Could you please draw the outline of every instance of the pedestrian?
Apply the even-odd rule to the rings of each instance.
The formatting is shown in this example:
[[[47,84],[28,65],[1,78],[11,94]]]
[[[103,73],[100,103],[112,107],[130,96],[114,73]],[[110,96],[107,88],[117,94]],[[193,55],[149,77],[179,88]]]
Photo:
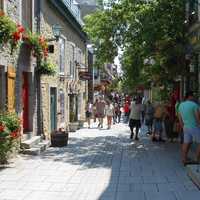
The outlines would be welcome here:
[[[103,120],[105,116],[105,102],[101,96],[99,99],[99,100],[96,105],[97,114],[99,122],[98,126],[99,128],[103,128]]]
[[[113,104],[108,101],[106,106],[105,107],[105,112],[107,119],[107,127],[108,125],[107,129],[110,129],[111,128],[112,120],[112,119],[114,115],[114,106],[112,105]]]
[[[196,153],[196,157],[198,164],[200,160],[200,115],[199,108],[198,104],[194,102],[194,98],[192,90],[186,93],[186,99],[184,102],[180,103],[178,110],[178,115],[181,126],[182,128],[183,126],[183,135],[182,154],[182,162],[184,165],[184,166],[191,163],[188,158],[188,155],[192,142],[196,142],[198,145]]]
[[[131,131],[131,135],[130,138],[133,139],[134,135],[134,127],[136,131],[135,132],[135,140],[139,140],[138,136],[139,130],[141,126],[140,115],[141,117],[141,106],[140,99],[138,98],[134,101],[132,101],[131,106],[130,114],[129,119],[129,126]]]
[[[93,105],[93,112],[94,122],[96,122],[97,117],[98,119],[97,113],[96,104],[97,106],[98,100],[99,99],[96,99],[94,104]]]
[[[155,142],[153,141],[165,142],[165,139],[164,141],[162,137],[163,129],[163,123],[164,109],[162,105],[160,104],[156,106],[154,115],[153,128],[152,141]],[[158,137],[158,138],[156,137],[157,135]]]
[[[90,128],[90,123],[92,115],[93,110],[93,106],[91,102],[89,100],[86,105],[86,117],[88,124],[88,128]]]
[[[145,106],[145,125],[146,125],[148,129],[147,134],[150,135],[152,134],[153,116],[154,118],[154,108],[150,100],[148,100]]]
[[[145,104],[143,102],[141,105],[141,122],[144,123],[145,115]]]
[[[129,116],[130,112],[130,105],[128,101],[126,101],[124,105],[124,123],[128,123]]]
[[[174,119],[172,113],[172,107],[170,103],[168,102],[166,102],[164,110],[164,114],[163,119],[164,117],[164,124],[167,138],[168,138],[170,142],[174,142],[173,141],[176,136],[175,135],[175,133],[173,129],[174,125],[173,127],[174,122],[175,124]]]

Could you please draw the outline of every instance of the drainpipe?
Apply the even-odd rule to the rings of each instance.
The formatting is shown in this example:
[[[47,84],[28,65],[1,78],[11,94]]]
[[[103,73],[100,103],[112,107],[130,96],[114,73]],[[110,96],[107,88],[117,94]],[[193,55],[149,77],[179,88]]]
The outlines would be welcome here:
[[[45,139],[45,137],[43,131],[43,121],[41,105],[42,100],[41,97],[41,75],[36,70],[35,73],[36,87],[36,91],[37,113],[37,135],[39,136],[43,136],[43,139]],[[36,30],[40,35],[41,29],[41,2],[40,0],[36,0]],[[37,59],[37,66],[35,67],[39,67],[40,63],[40,61],[41,60]]]

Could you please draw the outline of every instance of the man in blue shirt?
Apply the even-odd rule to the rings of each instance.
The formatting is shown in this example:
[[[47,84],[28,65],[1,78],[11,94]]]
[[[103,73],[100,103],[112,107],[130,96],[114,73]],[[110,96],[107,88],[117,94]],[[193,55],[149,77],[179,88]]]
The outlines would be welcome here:
[[[191,91],[186,94],[186,100],[179,105],[178,111],[178,115],[180,123],[183,128],[184,137],[184,141],[182,147],[182,161],[184,165],[189,164],[187,156],[192,142],[197,142],[198,144],[197,152],[196,153],[198,163],[200,160],[200,116],[199,107],[194,101],[194,99],[193,92]]]

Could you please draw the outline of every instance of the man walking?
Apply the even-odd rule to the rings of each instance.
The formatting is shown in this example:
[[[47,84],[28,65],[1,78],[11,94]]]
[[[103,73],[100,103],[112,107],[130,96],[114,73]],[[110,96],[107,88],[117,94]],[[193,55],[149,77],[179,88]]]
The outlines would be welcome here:
[[[191,145],[194,141],[198,143],[198,144],[196,155],[198,163],[200,160],[200,124],[199,107],[194,101],[193,91],[192,93],[191,91],[186,94],[186,101],[182,102],[179,106],[178,111],[178,115],[181,126],[183,127],[184,139],[182,146],[182,161],[184,165],[189,164],[188,158],[187,158],[189,150]]]

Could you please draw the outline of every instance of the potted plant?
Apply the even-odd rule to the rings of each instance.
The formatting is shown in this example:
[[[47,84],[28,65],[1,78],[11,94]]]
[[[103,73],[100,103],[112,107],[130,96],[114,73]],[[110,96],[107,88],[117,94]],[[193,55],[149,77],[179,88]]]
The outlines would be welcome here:
[[[50,76],[54,76],[56,73],[56,69],[55,65],[51,62],[48,60],[46,59],[42,61],[37,69],[37,71],[41,74]]]
[[[69,130],[71,132],[75,132],[79,127],[79,123],[80,122],[76,121],[76,116],[75,112],[71,111],[70,113],[70,117]]]
[[[10,153],[12,153],[14,149],[19,147],[19,145],[17,145],[18,138],[20,137],[20,131],[21,123],[19,118],[15,113],[11,113],[7,112],[5,113],[0,113],[0,164],[7,164]]]
[[[55,131],[51,133],[51,146],[54,147],[62,147],[67,145],[68,143],[68,131],[62,128],[61,128],[57,131]]]

